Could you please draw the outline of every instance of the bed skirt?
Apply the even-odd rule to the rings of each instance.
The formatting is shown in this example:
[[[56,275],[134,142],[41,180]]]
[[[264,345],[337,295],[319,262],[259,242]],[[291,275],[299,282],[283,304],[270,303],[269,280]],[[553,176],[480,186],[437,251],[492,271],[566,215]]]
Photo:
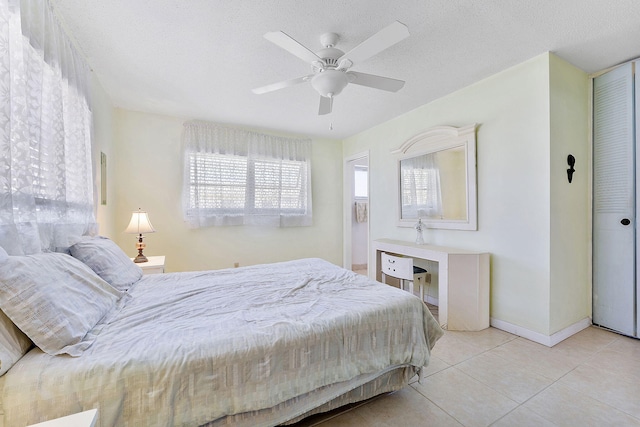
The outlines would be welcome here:
[[[363,375],[353,380],[327,386],[298,397],[291,399],[272,408],[232,415],[207,423],[202,427],[226,427],[230,426],[239,427],[272,426],[293,424],[309,416],[329,411],[350,404],[360,402],[381,394],[399,390],[406,386],[417,373],[416,367],[406,365],[386,370],[372,375]]]

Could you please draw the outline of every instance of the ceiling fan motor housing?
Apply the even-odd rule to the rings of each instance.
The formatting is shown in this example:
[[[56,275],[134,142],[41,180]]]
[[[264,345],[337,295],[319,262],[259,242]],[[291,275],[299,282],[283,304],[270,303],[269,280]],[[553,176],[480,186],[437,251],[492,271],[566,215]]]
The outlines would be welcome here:
[[[332,47],[327,47],[315,53],[318,57],[322,58],[327,68],[336,68],[338,64],[338,59],[344,55],[344,52],[339,49]]]
[[[340,39],[338,33],[329,32],[325,33],[320,36],[320,42],[322,46],[327,47],[333,47],[338,43],[339,39]]]

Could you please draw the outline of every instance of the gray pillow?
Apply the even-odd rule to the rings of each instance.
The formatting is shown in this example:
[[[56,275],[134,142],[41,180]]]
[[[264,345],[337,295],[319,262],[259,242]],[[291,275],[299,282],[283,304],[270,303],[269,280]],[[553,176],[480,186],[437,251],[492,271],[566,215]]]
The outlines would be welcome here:
[[[123,294],[98,277],[93,271],[81,262],[68,255],[60,253],[43,253],[26,256],[10,256],[0,264],[0,308],[40,349],[51,355],[66,354],[78,356],[95,341],[95,335],[87,333],[115,309]]]
[[[121,248],[108,238],[101,237],[83,239],[70,247],[70,252],[73,257],[78,259],[87,265],[103,279],[117,289],[125,291],[142,277],[143,273],[141,268],[131,261],[131,259],[123,252]]]

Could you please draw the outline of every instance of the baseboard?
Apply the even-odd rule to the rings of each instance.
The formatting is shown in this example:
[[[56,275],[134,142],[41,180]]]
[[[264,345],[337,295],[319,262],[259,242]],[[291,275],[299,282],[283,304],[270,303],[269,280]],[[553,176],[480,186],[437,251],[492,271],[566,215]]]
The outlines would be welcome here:
[[[549,336],[536,332],[527,329],[498,319],[491,318],[490,321],[491,326],[538,343],[550,347],[552,347],[562,341],[590,326],[592,320],[588,317]]]
[[[438,298],[435,298],[427,295],[425,298],[425,299],[427,303],[432,305],[439,306],[439,302]]]

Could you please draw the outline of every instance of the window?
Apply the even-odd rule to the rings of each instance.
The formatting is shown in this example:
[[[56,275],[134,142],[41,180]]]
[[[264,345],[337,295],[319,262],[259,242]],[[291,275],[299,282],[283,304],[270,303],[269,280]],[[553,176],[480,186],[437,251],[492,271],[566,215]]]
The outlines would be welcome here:
[[[305,180],[307,166],[307,162],[290,160],[272,161],[263,160],[250,162],[250,166],[254,168],[255,183],[253,203],[252,208],[249,197],[249,209],[268,211],[275,210],[293,215],[301,215],[305,212],[307,195],[303,184]]]
[[[354,194],[355,198],[368,198],[368,167],[364,166],[356,165],[354,168]]]
[[[94,209],[91,152],[91,112],[89,107],[87,82],[88,68],[82,59],[72,47],[49,6],[49,2],[0,2],[0,77],[3,96],[0,97],[0,153],[0,234],[0,245],[12,255],[30,254],[69,246],[69,237],[90,233],[96,230]],[[25,14],[22,9],[27,6]]]
[[[200,122],[187,122],[183,136],[185,151],[185,220],[195,227],[218,225],[252,225],[295,226],[311,225],[310,141],[276,137]]]
[[[190,186],[189,209],[235,210],[239,213],[244,209],[246,197],[247,157],[210,154],[211,153],[189,153]]]

